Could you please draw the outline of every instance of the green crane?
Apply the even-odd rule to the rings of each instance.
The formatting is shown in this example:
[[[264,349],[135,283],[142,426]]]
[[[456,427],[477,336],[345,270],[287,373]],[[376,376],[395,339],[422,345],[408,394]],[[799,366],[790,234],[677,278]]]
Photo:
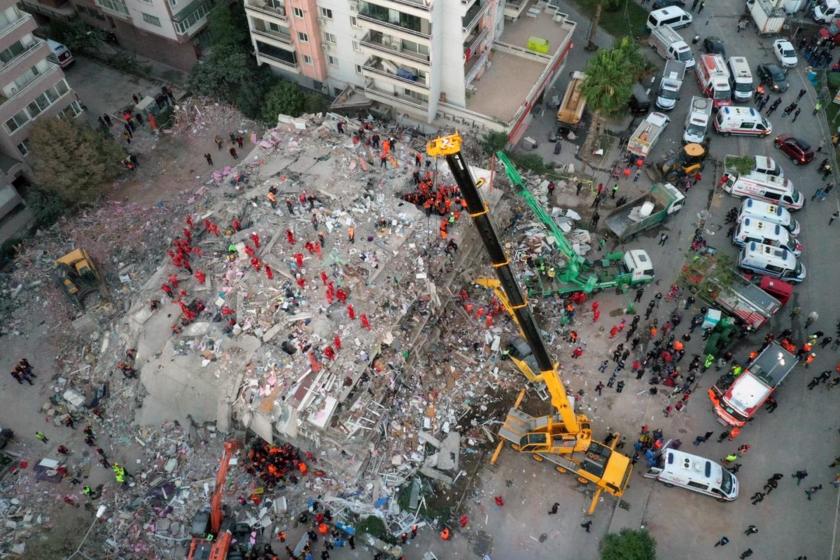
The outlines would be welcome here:
[[[545,211],[530,191],[516,168],[503,151],[497,151],[496,156],[517,193],[552,234],[557,248],[565,259],[565,264],[559,271],[552,265],[540,261],[540,270],[536,276],[536,282],[531,282],[528,287],[529,295],[549,296],[566,294],[579,291],[587,293],[616,287],[623,290],[628,286],[647,283],[653,280],[654,275],[650,258],[644,250],[635,250],[627,252],[618,251],[606,254],[602,259],[593,262],[582,257],[575,252],[550,214]]]

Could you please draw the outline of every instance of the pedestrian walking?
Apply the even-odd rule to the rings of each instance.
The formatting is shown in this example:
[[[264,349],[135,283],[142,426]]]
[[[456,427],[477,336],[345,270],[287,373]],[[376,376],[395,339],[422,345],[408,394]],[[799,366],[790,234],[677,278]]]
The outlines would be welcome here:
[[[601,396],[604,386],[603,382],[598,381],[600,382],[596,385],[595,390],[598,395]]]
[[[838,218],[840,218],[840,211],[836,211],[831,215],[830,220],[828,225],[831,226],[834,220]]]
[[[593,521],[589,520],[581,524],[581,527],[585,529],[587,533],[590,533],[590,529]]]
[[[212,157],[210,153],[205,153],[204,156],[208,164],[208,165],[213,166],[213,161]]]
[[[619,190],[619,185],[620,184],[616,183],[612,186],[610,197],[611,199],[615,199],[617,194]]]
[[[738,451],[737,449],[738,454],[742,456],[746,454],[751,448],[752,447],[748,444],[744,444],[740,446],[739,445]]]
[[[661,232],[659,236],[658,246],[664,246],[667,241],[669,237],[669,235],[665,232]]]
[[[749,557],[753,556],[753,551],[750,547],[748,549],[741,553],[740,557],[739,555],[740,560],[744,560]]]
[[[778,107],[781,103],[782,99],[781,98],[777,98],[770,106],[766,114],[768,116],[770,116]]]
[[[802,109],[798,108],[794,111],[792,122],[795,122],[800,114]]]
[[[636,291],[634,301],[636,303],[640,302],[642,298],[644,293],[644,289],[643,287],[639,287]]]
[[[715,543],[715,547],[721,546],[725,546],[729,543],[729,539],[725,536],[723,536]]]
[[[45,444],[47,444],[49,440],[45,433],[44,433],[40,431],[36,431],[35,434],[36,439],[37,439]]]
[[[717,440],[718,444],[722,442],[730,436],[730,432],[728,431],[724,431],[718,436]]]
[[[699,4],[698,5],[698,9],[697,13],[699,16],[702,12],[705,6],[705,0],[700,0]]]
[[[217,150],[221,151],[223,147],[223,140],[221,136],[217,135],[216,135],[214,139],[215,144],[217,145]]]
[[[808,327],[819,319],[819,313],[814,310],[809,313],[806,319],[805,324],[805,328],[809,328]]]
[[[799,486],[802,480],[808,476],[808,474],[807,470],[799,470],[794,473],[791,476],[797,480],[797,486]]]
[[[110,128],[112,125],[112,121],[109,115],[107,113],[102,115],[103,120],[104,120],[106,125]]]
[[[799,101],[806,93],[806,89],[803,88],[799,90],[796,100]]]
[[[699,0],[693,0],[691,8],[692,13],[693,12],[695,12],[699,3]]]
[[[818,484],[820,485],[813,486],[807,489],[805,492],[808,500],[811,501],[813,494],[814,494],[823,488],[822,484]]]
[[[763,492],[757,492],[750,498],[754,506],[761,502],[764,499],[765,495]]]
[[[555,502],[548,513],[548,515],[553,515],[557,514],[558,510],[560,504],[557,502]]]
[[[817,101],[813,110],[812,115],[816,115],[822,108],[822,104],[821,101]]]
[[[235,147],[231,147],[229,150],[229,153],[233,158],[238,160],[238,155],[237,151]]]
[[[751,524],[747,528],[744,532],[744,534],[748,536],[759,532],[756,526]]]

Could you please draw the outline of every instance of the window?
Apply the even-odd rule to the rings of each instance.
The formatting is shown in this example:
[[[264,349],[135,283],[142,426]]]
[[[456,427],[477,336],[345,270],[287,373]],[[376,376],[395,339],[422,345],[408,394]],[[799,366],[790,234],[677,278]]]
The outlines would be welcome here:
[[[142,13],[142,17],[143,21],[154,26],[161,27],[161,23],[159,18],[155,16],[146,13]]]
[[[304,17],[304,13],[302,9],[295,7],[293,10],[294,15],[299,18],[303,18]]]
[[[304,63],[307,64],[312,64],[312,58],[308,55],[303,55]]]
[[[333,66],[338,66],[338,60],[337,58],[330,55],[328,55],[328,63]]]
[[[299,41],[304,43],[308,42],[308,36],[307,34],[302,32],[298,32],[298,37]]]
[[[195,8],[188,9],[183,11],[176,16],[178,18],[174,25],[177,33],[183,34],[187,32],[201,21],[209,12],[212,6],[212,2],[209,1],[198,4]]]
[[[23,40],[17,41],[0,53],[0,61],[4,64],[8,63],[25,52],[33,43],[31,35],[28,35],[28,40],[26,45],[22,42],[27,39],[25,36]]]
[[[359,42],[357,41],[352,41],[352,47],[354,51],[359,52],[360,52]]]
[[[320,11],[322,17],[329,19],[333,19],[333,14],[331,9],[325,8],[321,8]]]
[[[326,33],[324,34],[325,38],[325,41],[329,43],[334,44],[338,41],[336,41],[336,37],[334,34],[330,33]]]
[[[357,64],[356,63],[355,68],[356,73],[361,74],[362,72],[362,66]]]
[[[17,145],[17,149],[18,149],[22,156],[26,157],[28,154],[30,150],[30,141],[31,140],[27,139]]]
[[[78,101],[74,100],[65,108],[59,113],[58,117],[65,119],[70,119],[74,118],[78,116],[82,113],[82,109]]]
[[[350,18],[350,22],[352,27],[358,27],[356,17],[351,16]]]
[[[708,489],[708,485],[706,484],[700,483],[693,481],[688,481],[688,486],[699,489],[705,491],[709,490]]]
[[[11,134],[26,124],[30,119],[28,115],[25,110],[21,111],[8,120],[6,121],[5,125]]]
[[[282,33],[283,29],[278,24],[270,22],[267,22],[269,30],[273,32],[280,33]]]

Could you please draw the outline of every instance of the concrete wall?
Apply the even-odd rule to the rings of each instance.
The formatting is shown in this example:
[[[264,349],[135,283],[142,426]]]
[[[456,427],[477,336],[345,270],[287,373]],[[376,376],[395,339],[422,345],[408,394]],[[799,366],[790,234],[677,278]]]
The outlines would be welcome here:
[[[129,10],[131,18],[131,23],[140,31],[144,31],[177,42],[178,38],[171,20],[171,16],[166,4],[169,0],[126,0],[126,4]],[[143,18],[143,13],[159,18],[160,26],[148,23]],[[190,0],[178,0],[179,4],[186,4]]]

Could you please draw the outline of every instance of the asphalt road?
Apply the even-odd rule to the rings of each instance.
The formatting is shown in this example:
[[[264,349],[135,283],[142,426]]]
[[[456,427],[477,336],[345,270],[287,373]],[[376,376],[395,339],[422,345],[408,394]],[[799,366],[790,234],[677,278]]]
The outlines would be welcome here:
[[[695,449],[690,441],[707,431],[722,432],[704,392],[718,376],[710,370],[683,413],[664,418],[665,397],[645,395],[647,384],[630,379],[622,394],[604,392],[604,398],[594,396],[593,385],[607,377],[597,372],[596,365],[606,357],[610,343],[603,331],[616,321],[625,300],[609,293],[598,296],[608,320],[597,328],[578,327],[587,343],[587,355],[572,364],[565,344],[553,347],[566,369],[564,379],[573,390],[585,389],[582,408],[592,417],[597,435],[602,437],[609,426],[634,438],[642,424],[664,429],[667,437],[681,438],[686,449],[718,461],[744,442],[753,447],[740,462],[741,497],[733,503],[719,503],[710,498],[642,478],[639,464],[626,497],[626,511],[607,499],[595,514],[591,535],[579,527],[585,503],[570,477],[551,475],[550,468],[508,451],[498,466],[487,470],[476,496],[471,516],[480,527],[465,531],[462,536],[470,543],[446,545],[453,558],[478,558],[475,544],[489,540],[493,558],[597,558],[597,541],[608,531],[646,526],[658,541],[659,558],[736,558],[749,547],[754,551],[753,559],[836,558],[840,548],[837,519],[840,494],[831,485],[835,471],[827,467],[840,452],[837,393],[806,389],[807,381],[824,369],[833,369],[839,360],[836,352],[821,350],[811,368],[797,367],[776,395],[780,405],[772,415],[761,410],[736,443],[716,444],[715,438]],[[790,89],[783,97],[782,107],[794,100],[801,87],[807,90],[797,122],[782,118],[780,109],[770,117],[774,133],[766,139],[723,137],[711,132],[710,158],[700,185],[689,191],[687,206],[664,226],[671,237],[663,248],[656,243],[657,232],[639,238],[625,248],[644,247],[654,260],[660,286],[647,289],[642,307],[656,290],[667,291],[683,265],[700,210],[709,209],[712,217],[705,225],[707,242],[726,254],[736,256],[723,221],[727,211],[741,201],[712,189],[725,154],[768,155],[783,166],[785,173],[808,198],[824,183],[816,170],[824,154],[803,169],[795,166],[772,145],[776,134],[793,133],[817,147],[823,139],[830,149],[828,122],[811,114],[817,94],[805,78],[806,64],[803,60],[789,72]],[[821,317],[808,331],[822,330],[831,335],[840,316],[840,298],[835,297],[831,279],[840,276],[837,237],[828,225],[831,213],[839,208],[836,188],[825,202],[810,201],[796,216],[802,225],[803,258],[809,277],[796,288],[794,299],[760,333],[737,347],[736,355],[744,358],[769,330],[778,332],[790,326],[798,337],[805,333],[802,322],[809,312],[816,309]],[[710,2],[692,26],[680,31],[689,43],[692,35],[723,37],[729,55],[746,55],[753,71],[758,63],[773,61],[770,38],[760,38],[751,30],[735,32],[742,3]],[[671,123],[651,156],[657,162],[680,149],[684,122],[691,96],[699,93],[693,72],[688,72],[678,107],[670,113]],[[554,89],[563,92],[569,71],[583,69],[589,54],[582,49],[587,22],[579,18],[579,38]],[[533,122],[526,135],[539,139],[544,157],[551,153],[551,145],[544,140],[555,119],[549,110]],[[776,471],[785,475],[777,489],[756,507],[748,499]],[[622,194],[644,191],[651,183],[645,176],[638,183],[622,182]],[[492,507],[492,495],[509,495],[503,514]],[[645,44],[643,54],[661,69],[665,62]],[[798,488],[789,474],[807,468],[809,475]],[[546,511],[555,500],[561,503],[561,515],[548,518]],[[824,487],[808,502],[804,489],[819,484]],[[724,548],[714,548],[714,543],[724,534],[732,541]],[[743,532],[750,523],[758,526],[759,534],[746,536]],[[802,319],[791,320],[790,310],[799,305]],[[688,353],[701,352],[700,341],[691,341]],[[563,161],[573,161],[564,145]],[[676,303],[661,309],[660,318]],[[609,180],[603,173],[596,180]]]

